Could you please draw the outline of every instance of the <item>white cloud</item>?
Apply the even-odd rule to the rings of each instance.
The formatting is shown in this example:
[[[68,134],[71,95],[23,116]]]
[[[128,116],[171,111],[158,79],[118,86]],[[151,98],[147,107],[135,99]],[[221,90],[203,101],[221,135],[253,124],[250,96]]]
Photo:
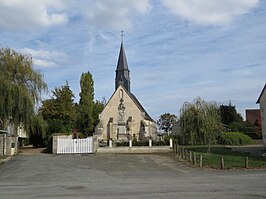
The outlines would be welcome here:
[[[168,7],[172,12],[181,17],[187,20],[198,24],[209,25],[217,25],[229,23],[236,16],[248,13],[251,9],[255,7],[259,2],[259,0],[162,0],[164,5]]]
[[[111,29],[120,30],[127,29],[132,27],[132,25],[130,21],[130,17],[136,14],[142,14],[146,13],[149,9],[150,5],[148,0],[126,0],[128,1],[122,0],[99,0],[94,3],[91,2],[87,11],[87,16],[89,20],[89,25],[96,27],[113,28]]]
[[[48,68],[57,67],[57,64],[55,62],[44,60],[38,59],[34,59],[34,65],[39,66],[44,68]]]
[[[4,0],[0,0],[0,30],[15,31],[30,31],[39,29],[39,28],[66,23],[68,20],[67,14],[62,12],[65,6],[62,0]]]
[[[29,54],[31,55],[33,59],[34,65],[45,68],[58,67],[60,63],[61,64],[66,62],[67,56],[65,53],[58,51],[53,51],[35,50],[27,48],[25,48],[19,51],[23,52],[21,53]]]

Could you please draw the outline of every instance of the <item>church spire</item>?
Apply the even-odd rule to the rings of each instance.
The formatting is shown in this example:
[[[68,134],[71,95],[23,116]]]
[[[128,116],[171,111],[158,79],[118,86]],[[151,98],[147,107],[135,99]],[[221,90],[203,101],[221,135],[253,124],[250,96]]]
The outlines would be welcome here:
[[[128,66],[124,49],[123,41],[124,31],[121,31],[121,43],[119,56],[116,70],[115,87],[115,89],[117,89],[119,85],[123,85],[127,91],[131,92],[130,91],[130,72],[128,68]]]

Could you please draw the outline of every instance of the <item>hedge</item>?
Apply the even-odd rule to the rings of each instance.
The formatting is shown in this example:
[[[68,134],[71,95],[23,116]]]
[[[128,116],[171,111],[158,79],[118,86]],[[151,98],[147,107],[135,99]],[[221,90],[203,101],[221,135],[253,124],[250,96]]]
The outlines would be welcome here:
[[[250,137],[242,133],[238,132],[223,132],[220,137],[219,140],[219,144],[228,145],[245,145],[252,144],[252,141]]]

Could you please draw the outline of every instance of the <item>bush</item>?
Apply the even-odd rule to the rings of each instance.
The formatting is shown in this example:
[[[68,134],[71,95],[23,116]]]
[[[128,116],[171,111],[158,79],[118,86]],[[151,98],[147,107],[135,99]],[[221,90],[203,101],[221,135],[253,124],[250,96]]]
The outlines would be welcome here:
[[[116,142],[116,144],[117,147],[124,146],[129,146],[129,142],[127,141],[120,141]]]
[[[252,144],[252,141],[250,137],[242,133],[238,132],[225,132],[223,133],[222,133],[219,139],[219,144],[228,145],[243,145]]]
[[[168,141],[166,140],[162,141],[153,141],[152,144],[154,146],[168,146],[170,142],[168,139]]]
[[[149,146],[149,141],[145,140],[147,141],[144,140],[140,141],[138,141],[135,139],[133,139],[132,142],[132,146]]]
[[[132,144],[133,148],[135,146],[149,146],[149,142],[150,141],[146,140],[139,141],[135,139],[132,140]],[[162,141],[152,141],[152,146],[168,146],[169,144],[169,139],[168,141],[166,140]],[[124,146],[129,146],[129,142],[127,141],[118,141],[117,143],[116,141],[116,145],[117,147]]]

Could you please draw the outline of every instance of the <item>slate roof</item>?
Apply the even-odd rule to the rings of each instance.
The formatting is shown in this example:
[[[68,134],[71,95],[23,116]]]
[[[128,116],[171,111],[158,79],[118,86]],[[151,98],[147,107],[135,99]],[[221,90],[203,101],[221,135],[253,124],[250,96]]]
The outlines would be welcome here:
[[[128,66],[126,57],[124,49],[123,42],[121,44],[120,50],[119,57],[117,65],[116,71],[121,70],[128,70]]]
[[[265,91],[266,89],[266,82],[264,86],[264,87],[256,103],[258,103],[256,104],[260,103],[260,99]]]
[[[133,101],[141,111],[142,112],[146,113],[145,114],[145,115],[144,119],[149,120],[155,122],[146,111],[144,108],[133,93],[129,92],[127,92]]]

